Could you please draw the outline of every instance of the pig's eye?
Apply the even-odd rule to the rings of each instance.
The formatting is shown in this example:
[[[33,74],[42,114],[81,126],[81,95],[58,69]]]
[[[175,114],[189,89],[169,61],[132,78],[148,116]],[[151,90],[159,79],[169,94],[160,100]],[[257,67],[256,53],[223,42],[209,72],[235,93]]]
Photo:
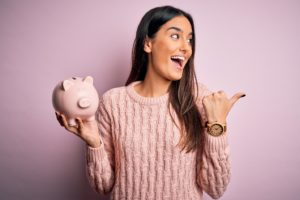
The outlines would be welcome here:
[[[72,77],[73,80],[76,80],[76,77]]]

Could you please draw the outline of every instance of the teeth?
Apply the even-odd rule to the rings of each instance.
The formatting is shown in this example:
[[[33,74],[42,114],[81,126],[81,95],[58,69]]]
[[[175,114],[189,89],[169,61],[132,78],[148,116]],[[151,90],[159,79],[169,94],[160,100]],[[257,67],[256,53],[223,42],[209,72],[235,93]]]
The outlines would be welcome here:
[[[184,61],[186,59],[182,56],[176,56],[178,55],[174,56],[171,56],[172,59],[180,59],[178,60]]]

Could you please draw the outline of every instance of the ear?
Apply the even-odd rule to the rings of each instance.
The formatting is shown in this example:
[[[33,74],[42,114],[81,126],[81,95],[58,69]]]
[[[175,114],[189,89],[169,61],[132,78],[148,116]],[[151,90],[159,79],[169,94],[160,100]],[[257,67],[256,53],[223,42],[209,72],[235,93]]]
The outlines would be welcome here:
[[[74,83],[69,80],[64,80],[62,84],[64,92],[65,91],[67,91]]]
[[[88,76],[84,78],[83,81],[83,82],[93,85],[93,78],[90,76]]]
[[[144,41],[144,51],[147,53],[151,53],[152,49],[152,41],[147,35]]]

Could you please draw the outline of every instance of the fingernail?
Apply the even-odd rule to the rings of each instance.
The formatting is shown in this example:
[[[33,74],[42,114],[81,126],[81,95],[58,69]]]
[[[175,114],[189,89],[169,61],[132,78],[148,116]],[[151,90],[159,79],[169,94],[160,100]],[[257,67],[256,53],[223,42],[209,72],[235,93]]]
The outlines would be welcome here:
[[[247,95],[245,94],[244,94],[240,97],[245,97]]]

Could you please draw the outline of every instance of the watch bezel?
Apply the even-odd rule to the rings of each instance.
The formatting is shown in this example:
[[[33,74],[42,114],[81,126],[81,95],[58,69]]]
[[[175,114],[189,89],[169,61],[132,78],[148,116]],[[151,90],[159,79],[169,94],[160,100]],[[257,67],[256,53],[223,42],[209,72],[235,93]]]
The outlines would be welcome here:
[[[211,135],[217,137],[215,136],[219,136],[222,135],[225,131],[226,133],[226,124],[224,125],[220,123],[216,122],[214,123],[210,123],[212,124],[207,123],[206,126],[208,129],[208,133]],[[221,131],[217,133],[213,132],[212,128],[215,126],[217,126],[221,128]]]

